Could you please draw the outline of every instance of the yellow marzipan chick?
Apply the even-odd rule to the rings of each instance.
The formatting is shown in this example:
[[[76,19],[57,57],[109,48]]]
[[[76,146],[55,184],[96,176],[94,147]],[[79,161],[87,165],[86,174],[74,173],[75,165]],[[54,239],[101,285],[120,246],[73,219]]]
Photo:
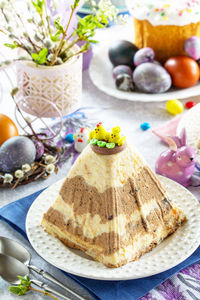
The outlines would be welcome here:
[[[125,135],[123,138],[120,133],[121,132],[121,128],[119,126],[115,126],[117,127],[112,128],[112,132],[110,136],[109,141],[110,143],[114,143],[118,145],[118,146],[122,146],[125,142]]]
[[[91,131],[89,135],[89,139],[107,140],[108,138],[108,133],[103,126],[101,122],[97,124],[95,128]]]

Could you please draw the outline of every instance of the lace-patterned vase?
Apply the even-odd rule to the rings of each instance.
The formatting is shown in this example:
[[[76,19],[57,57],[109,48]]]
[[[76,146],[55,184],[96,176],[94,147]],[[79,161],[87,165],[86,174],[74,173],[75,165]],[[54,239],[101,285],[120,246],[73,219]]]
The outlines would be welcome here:
[[[59,116],[57,110],[55,110],[55,104],[63,116],[73,112],[80,106],[82,91],[82,55],[74,57],[67,62],[61,65],[51,66],[37,66],[32,62],[20,61],[22,62],[17,62],[17,82],[19,90],[17,97],[20,101],[20,108],[24,111],[38,117],[55,117]],[[54,105],[49,105],[48,100],[54,104]],[[44,101],[45,98],[48,101]]]

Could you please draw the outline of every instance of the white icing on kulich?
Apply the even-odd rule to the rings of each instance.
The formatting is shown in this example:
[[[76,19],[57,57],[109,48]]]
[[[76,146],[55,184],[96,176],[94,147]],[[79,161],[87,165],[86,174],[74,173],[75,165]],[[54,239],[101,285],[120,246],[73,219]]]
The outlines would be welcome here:
[[[187,25],[191,23],[195,23],[200,22],[200,0],[133,0],[127,0],[127,5],[130,11],[135,18],[141,20],[148,20],[151,24],[155,26],[160,25],[171,25],[182,26]]]

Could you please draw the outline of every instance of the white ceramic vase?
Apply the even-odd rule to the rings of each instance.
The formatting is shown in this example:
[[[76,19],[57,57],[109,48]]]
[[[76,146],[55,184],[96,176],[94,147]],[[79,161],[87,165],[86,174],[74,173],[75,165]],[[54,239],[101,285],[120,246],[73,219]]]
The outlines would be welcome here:
[[[44,66],[40,65],[36,66],[35,62],[21,61],[17,61],[17,83],[19,91],[16,97],[20,100],[19,105],[22,110],[38,117],[58,117],[58,109],[62,116],[64,116],[71,113],[80,107],[82,91],[82,54],[73,57],[68,61],[61,65],[52,66]],[[75,50],[77,53],[80,47],[75,46]],[[49,105],[50,102],[54,104]]]

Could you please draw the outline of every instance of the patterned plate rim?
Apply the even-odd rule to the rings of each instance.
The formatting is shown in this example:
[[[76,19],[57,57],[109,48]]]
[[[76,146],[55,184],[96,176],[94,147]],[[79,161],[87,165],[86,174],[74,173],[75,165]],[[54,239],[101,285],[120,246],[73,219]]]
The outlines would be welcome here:
[[[165,177],[159,176],[162,183],[166,189],[170,197],[175,195],[174,201],[183,209],[188,219],[186,223],[173,234],[150,252],[142,256],[138,261],[129,263],[122,267],[114,269],[110,269],[101,264],[90,259],[80,251],[71,249],[66,247],[56,238],[46,233],[40,225],[41,219],[43,214],[53,202],[64,179],[60,180],[49,187],[38,196],[29,209],[26,220],[26,230],[29,241],[37,253],[48,262],[60,269],[69,273],[86,278],[102,280],[124,280],[142,278],[157,274],[167,270],[179,264],[191,255],[198,247],[200,243],[200,221],[199,217],[200,213],[200,205],[195,197],[186,189],[177,183]]]

